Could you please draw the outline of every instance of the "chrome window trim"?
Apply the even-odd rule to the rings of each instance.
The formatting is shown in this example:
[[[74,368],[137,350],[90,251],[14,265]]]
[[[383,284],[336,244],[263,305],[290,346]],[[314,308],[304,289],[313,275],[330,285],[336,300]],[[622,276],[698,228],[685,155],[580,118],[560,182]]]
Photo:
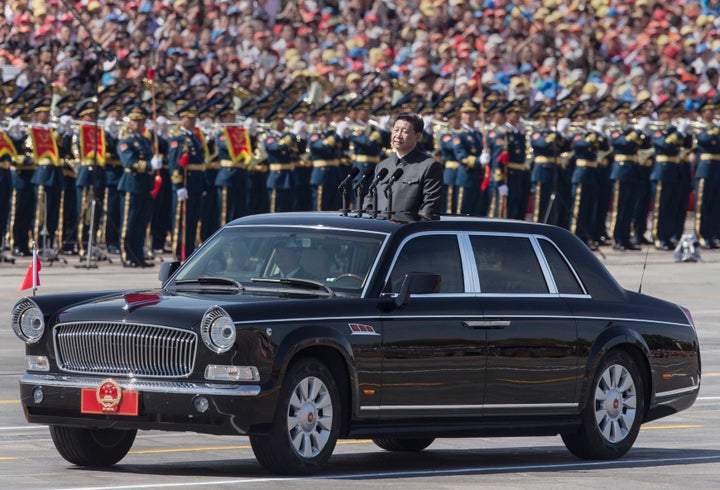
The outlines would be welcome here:
[[[366,298],[371,280],[374,275],[379,263],[380,259],[388,245],[389,241],[390,233],[386,232],[371,230],[358,230],[353,228],[319,225],[299,225],[289,224],[285,225],[277,224],[264,224],[254,225],[239,224],[226,227],[231,229],[242,228],[254,229],[263,228],[290,228],[312,230],[320,231],[322,230],[341,231],[345,232],[366,234],[379,235],[384,237],[374,261],[370,268],[363,288],[360,293],[360,298]]]
[[[455,237],[461,259],[461,265],[463,276],[463,286],[466,291],[459,293],[441,293],[419,294],[412,294],[411,298],[432,298],[455,297],[473,297],[475,294],[471,288],[473,282],[468,279],[468,272],[464,269],[465,261],[463,258],[463,248],[460,236],[463,232],[451,230],[431,230],[427,231],[421,231],[407,236],[401,241],[396,250],[385,276],[382,289],[384,289],[394,268],[399,255],[407,243],[416,238],[426,236],[451,235]],[[381,293],[381,297],[396,297],[398,293]]]
[[[539,246],[539,240],[544,240],[554,247],[559,254],[568,266],[576,281],[580,287],[583,292],[582,296],[591,297],[588,292],[583,282],[580,278],[572,264],[565,255],[561,249],[555,242],[551,240],[547,237],[543,235],[535,235],[535,236]],[[547,260],[541,248],[540,249],[540,253],[544,260]],[[572,294],[571,292],[571,296],[579,296],[576,294]],[[548,267],[549,269],[549,262]]]

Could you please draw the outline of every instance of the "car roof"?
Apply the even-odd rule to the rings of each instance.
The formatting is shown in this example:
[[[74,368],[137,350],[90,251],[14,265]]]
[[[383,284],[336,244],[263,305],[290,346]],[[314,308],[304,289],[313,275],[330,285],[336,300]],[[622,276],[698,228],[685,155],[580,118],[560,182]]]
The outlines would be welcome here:
[[[251,215],[232,221],[228,226],[276,225],[281,226],[287,225],[300,226],[325,226],[333,228],[349,228],[361,231],[369,231],[395,234],[402,231],[406,233],[424,230],[465,230],[507,232],[537,234],[552,236],[556,234],[560,228],[552,226],[517,220],[483,218],[463,216],[443,216],[438,220],[413,220],[409,219],[389,220],[382,218],[373,218],[366,215],[358,217],[356,213],[351,213],[346,216],[338,212],[289,212]]]

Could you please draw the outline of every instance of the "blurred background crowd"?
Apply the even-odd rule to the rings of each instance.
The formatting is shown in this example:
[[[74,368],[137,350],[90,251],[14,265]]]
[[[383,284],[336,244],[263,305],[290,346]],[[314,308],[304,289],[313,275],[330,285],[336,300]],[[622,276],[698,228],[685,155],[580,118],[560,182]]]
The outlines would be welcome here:
[[[442,0],[221,0],[131,1],[99,0],[5,0],[0,27],[0,56],[6,96],[36,80],[91,96],[95,89],[93,65],[106,54],[118,58],[116,68],[101,75],[101,86],[142,80],[151,68],[172,93],[190,86],[213,87],[241,86],[257,93],[280,86],[299,74],[322,76],[338,88],[344,87],[349,73],[381,72],[385,76],[430,89],[427,94],[438,94],[452,88],[460,95],[490,88],[515,96],[554,97],[563,90],[633,100],[643,88],[650,91],[654,98],[711,95],[717,90],[720,50],[718,0]]]

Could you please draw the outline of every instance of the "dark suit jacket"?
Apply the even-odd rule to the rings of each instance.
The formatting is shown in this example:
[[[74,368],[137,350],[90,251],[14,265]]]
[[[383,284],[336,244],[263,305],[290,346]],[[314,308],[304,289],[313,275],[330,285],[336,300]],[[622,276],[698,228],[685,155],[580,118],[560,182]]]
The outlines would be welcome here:
[[[387,213],[388,201],[385,190],[390,179],[398,167],[403,168],[403,174],[392,186],[392,208],[393,216],[400,214],[418,215],[425,219],[438,219],[441,214],[443,181],[443,166],[417,147],[400,161],[396,153],[379,163],[375,170],[375,176],[385,167],[388,171],[388,175],[377,185],[378,210],[383,213]],[[372,200],[370,194],[364,201],[364,209],[372,209]]]

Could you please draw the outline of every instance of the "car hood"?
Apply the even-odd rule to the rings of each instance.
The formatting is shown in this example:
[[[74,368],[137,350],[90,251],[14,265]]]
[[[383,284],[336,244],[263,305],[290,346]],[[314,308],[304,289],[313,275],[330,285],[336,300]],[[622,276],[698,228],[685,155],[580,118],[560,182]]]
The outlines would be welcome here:
[[[213,306],[220,306],[231,312],[239,308],[253,310],[262,305],[262,310],[272,309],[266,305],[270,302],[283,302],[291,300],[274,296],[258,296],[242,294],[203,294],[182,292],[173,294],[159,289],[148,290],[128,291],[107,295],[62,309],[58,314],[57,323],[80,322],[113,322],[167,325],[182,328],[189,328],[199,323],[204,313]]]

